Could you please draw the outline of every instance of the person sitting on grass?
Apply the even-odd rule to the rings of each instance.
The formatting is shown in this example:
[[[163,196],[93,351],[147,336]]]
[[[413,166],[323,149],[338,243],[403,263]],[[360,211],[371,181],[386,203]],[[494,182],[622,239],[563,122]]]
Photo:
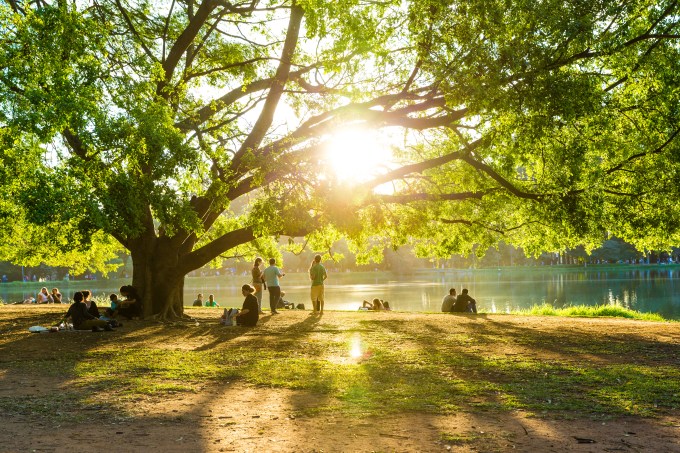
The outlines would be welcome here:
[[[281,291],[281,295],[277,304],[277,309],[279,308],[292,309],[294,308],[294,304],[291,302],[284,300],[285,292],[286,291]]]
[[[51,296],[48,292],[47,288],[43,287],[38,293],[36,297],[36,303],[41,304],[45,304],[52,303],[53,301]]]
[[[208,301],[206,301],[205,306],[208,307],[219,307],[219,305],[214,299],[214,295],[210,293]]]
[[[61,304],[62,302],[62,294],[59,292],[58,288],[53,288],[51,294],[53,301],[53,303],[57,304]]]
[[[243,305],[241,310],[235,317],[238,326],[254,327],[256,325],[259,318],[259,308],[257,302],[257,298],[254,296],[255,288],[245,283],[242,287],[242,293],[245,297]]]
[[[200,292],[197,296],[196,300],[193,302],[193,306],[196,307],[202,307],[203,305],[203,294],[201,293]]]
[[[119,291],[121,296],[125,298],[125,299],[121,301],[118,310],[119,314],[125,317],[129,320],[136,316],[141,316],[142,310],[142,301],[135,288],[130,285],[123,285]]]
[[[81,290],[84,298],[84,302],[86,306],[89,313],[96,318],[99,318],[100,316],[99,310],[96,303],[92,299],[92,295],[91,291],[87,290]]]
[[[109,318],[114,318],[118,314],[118,310],[120,303],[118,299],[118,296],[114,293],[110,295],[110,307],[105,309],[105,315]]]
[[[461,294],[457,297],[456,301],[453,306],[452,312],[460,312],[464,313],[466,312],[473,313],[477,314],[476,300],[468,295],[468,289],[463,289]]]
[[[442,301],[441,311],[444,312],[451,312],[456,301],[457,300],[455,288],[450,288],[449,290],[449,294],[444,297]]]
[[[63,319],[64,324],[70,317],[71,319],[75,330],[91,330],[95,332],[100,332],[104,330],[113,330],[107,321],[106,321],[95,318],[88,310],[84,302],[84,296],[82,292],[76,292],[73,297],[74,303],[69,308]]]
[[[363,302],[361,309],[366,309],[376,311],[385,310],[384,303],[381,299],[375,298],[374,298],[372,302],[365,300]]]

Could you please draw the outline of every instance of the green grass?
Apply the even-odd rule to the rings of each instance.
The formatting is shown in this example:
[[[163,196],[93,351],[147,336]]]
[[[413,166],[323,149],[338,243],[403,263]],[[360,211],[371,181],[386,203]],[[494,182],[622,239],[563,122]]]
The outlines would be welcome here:
[[[512,314],[525,315],[553,316],[576,317],[615,317],[658,322],[667,320],[658,314],[652,313],[645,313],[617,306],[605,305],[589,306],[583,305],[571,306],[563,308],[556,308],[549,304],[545,303],[540,305],[535,305],[529,308],[512,312]]]
[[[89,407],[99,400],[108,401],[112,416],[125,413],[124,406],[135,398],[197,393],[208,383],[223,384],[237,382],[269,388],[284,388],[316,394],[317,405],[299,410],[314,413],[332,412],[352,416],[410,412],[448,414],[460,411],[510,411],[519,409],[537,414],[551,414],[557,417],[575,413],[606,417],[617,415],[653,416],[680,409],[680,369],[677,365],[677,343],[656,341],[635,334],[645,327],[632,325],[628,337],[608,337],[606,332],[582,331],[577,320],[568,320],[570,328],[543,331],[504,321],[507,317],[455,319],[446,315],[419,315],[416,323],[410,314],[366,314],[348,313],[315,324],[312,317],[299,318],[288,325],[264,325],[255,330],[218,328],[211,320],[199,325],[160,328],[152,323],[119,337],[125,344],[114,343],[105,336],[75,333],[67,338],[47,335],[23,336],[20,341],[48,341],[52,338],[75,343],[58,345],[59,352],[42,348],[43,353],[28,357],[18,353],[2,361],[8,372],[39,373],[69,382],[69,390],[75,392],[74,407]],[[22,403],[29,412],[45,415],[49,407],[39,400],[5,398],[0,404],[20,411]],[[61,397],[56,396],[45,401],[58,406]],[[183,347],[190,338],[200,346]],[[610,312],[601,307],[594,312],[609,316]],[[12,343],[2,346],[12,352]]]

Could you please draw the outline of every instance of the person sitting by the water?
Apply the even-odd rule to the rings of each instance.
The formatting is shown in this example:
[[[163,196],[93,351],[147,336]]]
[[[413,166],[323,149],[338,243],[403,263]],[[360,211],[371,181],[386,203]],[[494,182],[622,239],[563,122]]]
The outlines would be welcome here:
[[[450,288],[449,293],[449,294],[444,297],[442,301],[442,305],[441,310],[443,312],[451,312],[455,303],[457,298],[456,296],[456,292],[455,288]]]
[[[15,302],[15,304],[33,304],[37,301],[31,296],[30,296],[24,300],[19,302]]]
[[[241,310],[233,316],[238,326],[252,327],[256,326],[259,316],[259,308],[257,299],[253,293],[255,292],[255,288],[247,283],[242,286],[242,293],[245,297],[243,305]]]
[[[388,301],[383,301],[383,306],[384,310],[389,311],[391,311],[392,310],[390,306]]]
[[[214,299],[214,295],[210,293],[208,301],[206,301],[205,306],[208,307],[219,307],[219,305]]]
[[[193,306],[196,307],[202,307],[203,305],[203,295],[202,293],[198,293],[196,300],[193,302]]]
[[[372,302],[370,302],[366,300],[364,300],[361,308],[359,309],[365,309],[377,311],[382,310],[384,310],[384,303],[381,299],[375,298],[374,298]]]
[[[468,295],[468,289],[463,289],[461,294],[457,298],[452,310],[454,312],[464,312],[477,313],[476,300]]]
[[[82,293],[84,298],[84,302],[86,306],[89,313],[96,318],[100,318],[100,314],[96,303],[92,299],[92,295],[91,291],[87,290],[83,290]]]
[[[37,295],[36,298],[36,303],[40,304],[44,304],[51,303],[53,302],[52,298],[50,294],[48,294],[48,291],[46,287],[43,287]]]
[[[95,331],[112,330],[112,329],[108,322],[104,320],[97,319],[89,313],[84,302],[84,297],[82,292],[76,292],[73,297],[74,303],[69,308],[63,320],[64,324],[70,317],[76,330],[91,330]]]
[[[53,288],[51,294],[52,300],[53,298],[53,303],[57,304],[61,304],[62,302],[62,295],[59,291],[58,288]]]
[[[277,304],[277,308],[293,309],[295,305],[291,302],[284,300],[285,292],[286,291],[281,291],[281,295]]]
[[[135,288],[130,285],[123,285],[119,291],[121,296],[125,298],[125,299],[121,301],[118,310],[120,315],[124,316],[129,320],[136,316],[141,316],[142,308],[142,301]]]

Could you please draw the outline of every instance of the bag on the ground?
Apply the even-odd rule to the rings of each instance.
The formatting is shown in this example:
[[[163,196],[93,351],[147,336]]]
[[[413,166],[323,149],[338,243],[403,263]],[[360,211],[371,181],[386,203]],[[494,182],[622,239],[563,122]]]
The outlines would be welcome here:
[[[235,315],[239,313],[239,309],[231,309],[233,308],[227,309],[225,308],[223,314],[220,319],[221,324],[225,326],[233,326],[235,323],[235,318],[234,320]]]

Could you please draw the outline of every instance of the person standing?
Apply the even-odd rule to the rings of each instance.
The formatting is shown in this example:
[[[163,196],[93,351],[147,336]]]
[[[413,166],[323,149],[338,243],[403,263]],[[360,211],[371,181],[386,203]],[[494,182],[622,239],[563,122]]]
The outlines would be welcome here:
[[[258,304],[258,308],[259,314],[263,314],[261,307],[263,293],[264,278],[263,273],[260,267],[263,261],[261,257],[257,257],[254,262],[253,269],[251,270],[252,278],[252,285],[255,289],[254,296],[256,297]]]
[[[314,312],[319,312],[323,313],[324,303],[324,282],[327,277],[327,273],[325,268],[321,263],[321,255],[317,254],[311,264],[309,270],[309,275],[312,282],[311,287],[311,299]]]
[[[276,260],[272,257],[269,261],[270,266],[265,269],[263,273],[266,286],[268,286],[271,314],[279,314],[276,309],[281,293],[279,279],[285,275],[276,265]]]
[[[468,295],[468,289],[463,289],[461,294],[457,298],[452,310],[454,312],[464,312],[477,313],[476,304],[476,300]]]
[[[456,292],[455,288],[450,288],[449,293],[449,294],[444,297],[442,301],[442,305],[441,310],[443,312],[451,312],[453,311],[453,307],[455,303],[457,298],[456,296]]]

